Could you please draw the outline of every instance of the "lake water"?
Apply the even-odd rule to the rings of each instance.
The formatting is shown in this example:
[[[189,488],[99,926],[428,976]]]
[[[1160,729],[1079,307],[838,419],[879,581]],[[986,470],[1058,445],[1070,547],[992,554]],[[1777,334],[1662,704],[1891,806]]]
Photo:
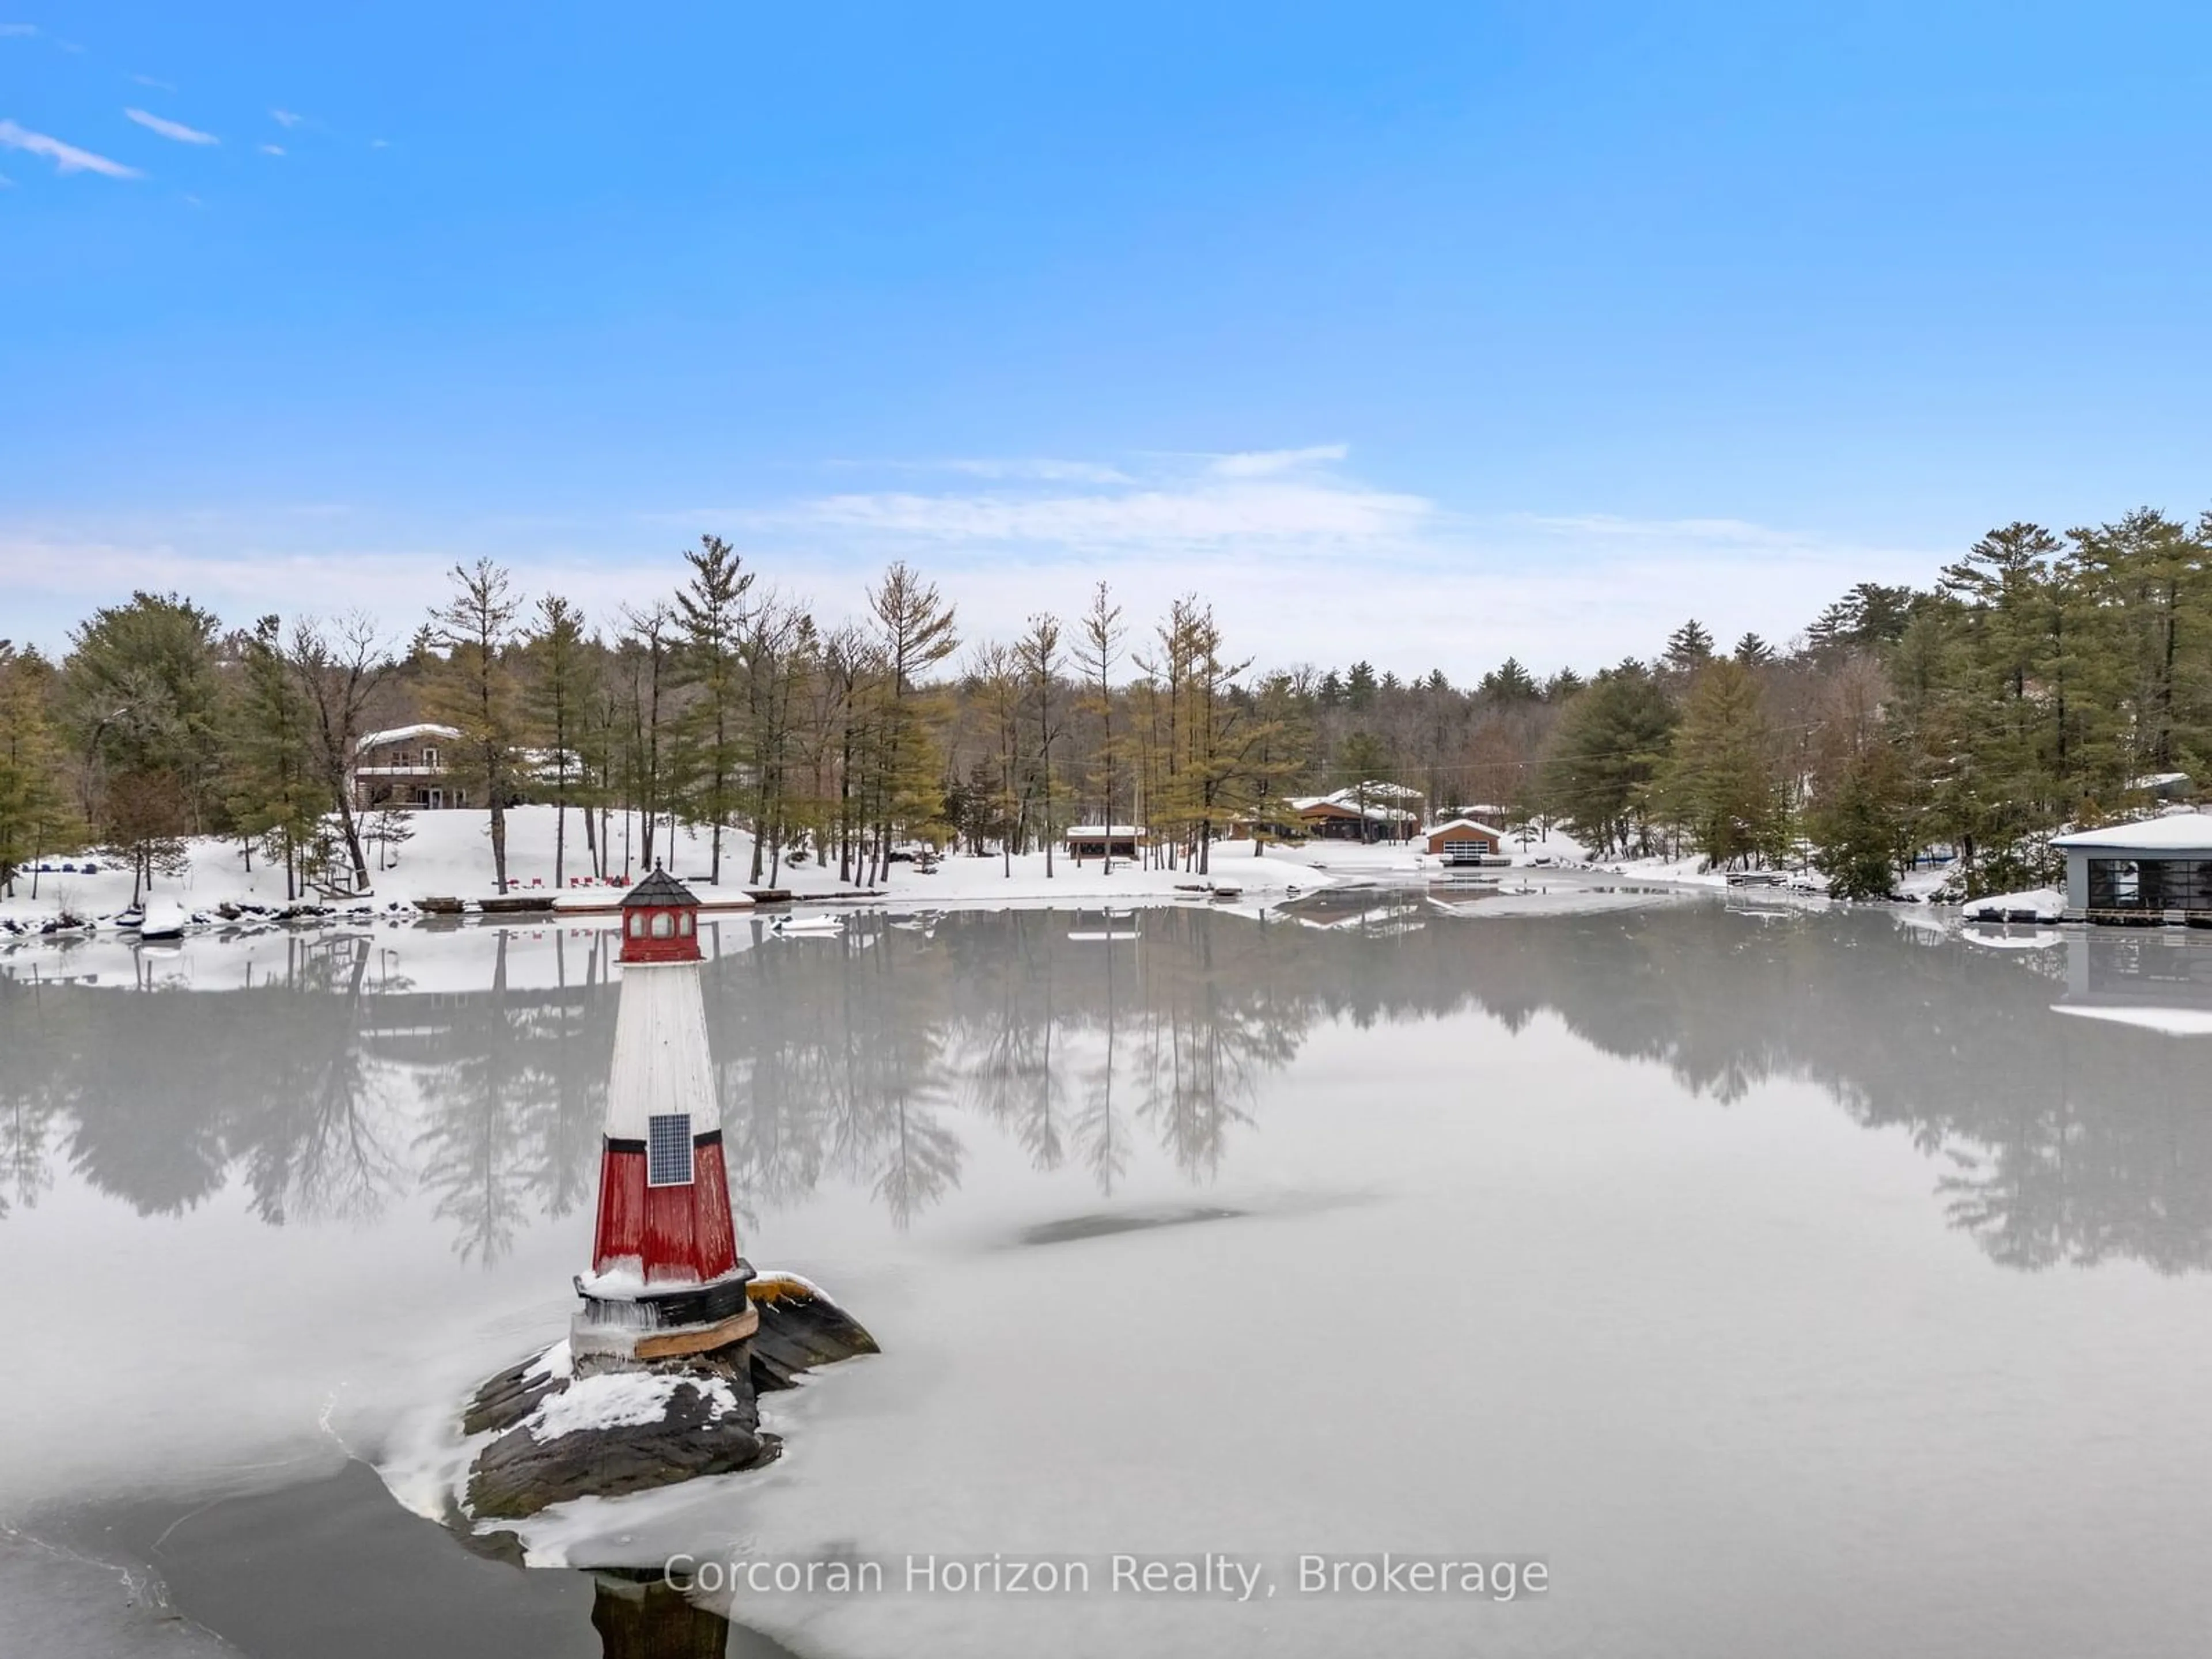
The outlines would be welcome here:
[[[452,1407],[477,1379],[562,1334],[585,1258],[618,977],[597,926],[340,931],[0,956],[0,1242],[11,1326],[0,1397],[0,1620],[59,1654],[185,1649],[211,1632],[251,1655],[596,1654],[648,1652],[979,1653],[1771,1655],[2195,1655],[2211,1621],[2212,1120],[2200,1031],[2212,1027],[2212,944],[2189,933],[1947,933],[1918,914],[1754,906],[1565,884],[1335,890],[1265,914],[1197,908],[855,915],[841,938],[770,939],[750,921],[714,924],[704,983],[745,1255],[820,1279],[876,1332],[885,1351],[769,1402],[787,1455],[769,1470],[574,1513],[531,1534],[539,1562],[648,1570],[665,1559],[889,1563],[881,1594],[708,1596],[706,1613],[611,1577],[481,1560],[400,1506],[428,1480]],[[1513,1599],[1308,1590],[1297,1565],[1382,1554],[1544,1564],[1548,1587]],[[1087,1595],[932,1592],[907,1561],[1090,1564]],[[1262,1575],[1251,1600],[1116,1587],[1113,1559],[1226,1556]]]

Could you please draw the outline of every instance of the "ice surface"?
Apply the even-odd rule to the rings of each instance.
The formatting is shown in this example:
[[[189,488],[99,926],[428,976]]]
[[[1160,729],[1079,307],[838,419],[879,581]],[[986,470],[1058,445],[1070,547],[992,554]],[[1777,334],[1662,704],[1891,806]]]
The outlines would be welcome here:
[[[1874,913],[1810,909],[1751,924],[1715,900],[1465,924],[1413,891],[1330,895],[1356,925],[1305,928],[1188,905],[1118,920],[1133,942],[1085,941],[1101,918],[1043,910],[851,921],[874,947],[729,951],[702,970],[745,1254],[799,1267],[872,1329],[885,1351],[768,1402],[787,1453],[769,1468],[666,1493],[565,1506],[529,1529],[538,1559],[653,1563],[669,1551],[749,1556],[1231,1552],[1279,1564],[1309,1551],[1541,1555],[1554,1569],[1550,1596],[1506,1609],[1279,1594],[1267,1601],[755,1597],[738,1613],[818,1654],[1124,1652],[2186,1652],[2212,1613],[2190,1469],[2212,1458],[2201,1382],[2212,1354],[2212,1142],[2189,1048],[2132,1026],[2051,1014],[2057,970],[2090,945],[1995,956]],[[9,1137],[4,1239],[22,1342],[0,1370],[0,1504],[12,1510],[156,1486],[192,1492],[374,1457],[418,1510],[463,1466],[453,1420],[474,1384],[564,1332],[586,1254],[614,1001],[601,958],[558,928],[434,935],[420,988],[356,989],[388,936],[270,959],[230,989],[138,992],[15,981],[0,988],[0,1131]],[[2094,993],[2185,1012],[2212,941],[2124,941]],[[116,1306],[143,1359],[97,1359]]]

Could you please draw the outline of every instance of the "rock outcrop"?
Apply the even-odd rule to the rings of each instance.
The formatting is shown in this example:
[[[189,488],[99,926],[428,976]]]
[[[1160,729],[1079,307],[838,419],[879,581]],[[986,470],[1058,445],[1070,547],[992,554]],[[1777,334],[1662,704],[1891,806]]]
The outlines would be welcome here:
[[[759,1274],[746,1290],[761,1318],[755,1335],[708,1353],[582,1375],[573,1370],[565,1341],[496,1375],[480,1386],[463,1412],[464,1433],[494,1436],[471,1463],[465,1496],[467,1516],[478,1522],[525,1519],[555,1504],[585,1496],[612,1497],[706,1475],[739,1472],[770,1462],[781,1453],[781,1438],[760,1429],[757,1393],[791,1387],[796,1376],[818,1365],[879,1350],[867,1332],[818,1289],[793,1274]]]

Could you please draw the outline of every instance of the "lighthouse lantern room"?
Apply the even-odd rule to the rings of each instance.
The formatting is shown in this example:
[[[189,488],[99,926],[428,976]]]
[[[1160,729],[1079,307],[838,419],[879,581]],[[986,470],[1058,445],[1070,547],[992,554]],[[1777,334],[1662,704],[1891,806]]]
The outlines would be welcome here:
[[[601,1370],[710,1352],[744,1340],[757,1326],[745,1289],[754,1273],[738,1255],[727,1185],[718,1103],[705,1026],[696,898],[683,884],[658,868],[630,890],[622,907],[621,986],[605,1115],[600,1183],[591,1273],[575,1282],[585,1305],[574,1322],[571,1349],[580,1367]]]

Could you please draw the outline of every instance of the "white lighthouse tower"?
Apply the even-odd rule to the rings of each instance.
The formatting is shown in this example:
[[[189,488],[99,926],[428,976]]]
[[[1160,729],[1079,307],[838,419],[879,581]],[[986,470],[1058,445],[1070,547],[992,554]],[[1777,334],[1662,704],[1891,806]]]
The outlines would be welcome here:
[[[706,1032],[696,915],[698,902],[680,883],[658,869],[637,884],[623,900],[621,989],[605,1114],[601,1175],[591,1272],[575,1281],[585,1304],[572,1323],[572,1352],[580,1371],[601,1370],[710,1352],[752,1336],[759,1322],[746,1292],[754,1271],[739,1255],[729,1197],[719,1109]]]

